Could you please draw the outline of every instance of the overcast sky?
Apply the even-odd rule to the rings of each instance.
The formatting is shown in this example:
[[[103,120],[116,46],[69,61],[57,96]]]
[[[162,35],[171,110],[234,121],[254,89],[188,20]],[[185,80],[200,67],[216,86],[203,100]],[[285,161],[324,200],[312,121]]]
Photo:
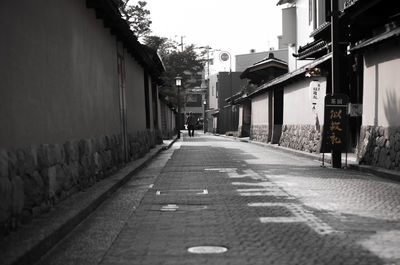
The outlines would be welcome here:
[[[275,4],[279,1],[277,0],[165,0],[146,0],[147,6],[151,13],[150,17],[153,22],[151,28],[153,32],[152,34],[173,39],[180,42],[180,36],[184,36],[184,44],[195,44],[199,46],[209,45],[213,48],[229,51],[233,55],[249,53],[250,49],[254,49],[258,52],[265,51],[272,47],[276,49],[278,48],[277,36],[281,34],[281,8]]]

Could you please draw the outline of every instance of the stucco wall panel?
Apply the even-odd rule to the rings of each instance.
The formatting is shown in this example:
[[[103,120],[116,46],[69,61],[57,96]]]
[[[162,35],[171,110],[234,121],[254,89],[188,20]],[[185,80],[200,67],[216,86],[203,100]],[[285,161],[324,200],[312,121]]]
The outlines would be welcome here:
[[[322,126],[323,122],[324,108],[324,97],[326,93],[326,79],[321,77],[321,78],[308,79],[300,80],[295,83],[287,85],[284,89],[284,103],[283,120],[283,124],[310,124],[312,125],[316,123],[316,114],[318,117],[319,122]],[[314,80],[320,81],[320,91],[317,105],[316,106],[316,111],[314,112],[312,108],[312,104],[310,98],[310,88],[309,90],[310,82]]]
[[[267,94],[263,94],[252,99],[251,104],[252,113],[251,122],[252,125],[259,125],[268,124],[268,96]]]
[[[399,115],[400,111],[400,75],[398,74],[400,67],[400,50],[398,46],[388,44],[374,50],[366,53],[364,58],[364,77],[363,108],[363,118],[362,122],[363,126],[395,126],[400,126],[400,119]]]

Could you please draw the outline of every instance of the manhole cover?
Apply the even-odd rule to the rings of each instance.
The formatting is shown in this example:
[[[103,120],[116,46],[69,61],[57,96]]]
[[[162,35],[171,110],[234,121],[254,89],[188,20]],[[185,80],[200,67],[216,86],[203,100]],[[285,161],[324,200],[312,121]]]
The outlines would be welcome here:
[[[199,254],[218,254],[226,252],[228,250],[226,247],[218,246],[195,246],[197,247],[192,247],[188,248],[188,252],[190,253]]]

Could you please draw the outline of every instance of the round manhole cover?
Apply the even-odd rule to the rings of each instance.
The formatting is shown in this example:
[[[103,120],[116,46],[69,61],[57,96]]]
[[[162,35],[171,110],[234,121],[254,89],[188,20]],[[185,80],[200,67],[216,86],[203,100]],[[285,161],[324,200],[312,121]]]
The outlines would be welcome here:
[[[192,247],[188,248],[188,252],[198,254],[218,254],[226,252],[228,250],[226,247],[218,246],[195,246],[197,247]]]

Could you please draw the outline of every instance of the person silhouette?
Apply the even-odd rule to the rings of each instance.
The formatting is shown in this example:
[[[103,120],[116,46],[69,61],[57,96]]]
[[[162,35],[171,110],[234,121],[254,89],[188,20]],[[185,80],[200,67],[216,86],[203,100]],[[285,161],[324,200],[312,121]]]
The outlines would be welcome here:
[[[194,131],[196,123],[197,122],[195,117],[192,112],[190,112],[188,117],[187,118],[186,122],[188,130],[189,137],[194,137]]]

